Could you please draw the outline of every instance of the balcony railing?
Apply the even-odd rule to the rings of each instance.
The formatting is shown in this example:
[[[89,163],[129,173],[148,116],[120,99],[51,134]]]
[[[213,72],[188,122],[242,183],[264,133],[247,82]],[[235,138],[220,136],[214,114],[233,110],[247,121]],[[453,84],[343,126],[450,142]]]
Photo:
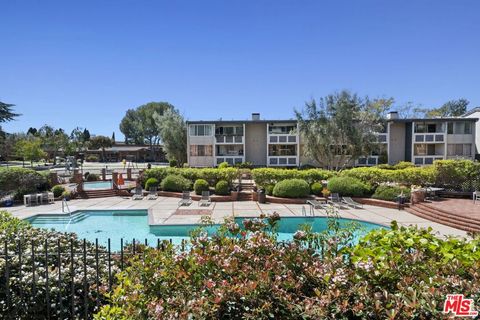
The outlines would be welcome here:
[[[269,134],[268,141],[269,143],[276,144],[288,144],[297,143],[297,139],[298,139],[297,135],[283,134]]]
[[[223,162],[227,162],[229,165],[233,165],[238,163],[242,163],[246,161],[245,160],[244,156],[235,156],[227,155],[225,156],[217,156],[216,159],[216,164],[218,165]]]
[[[217,135],[215,136],[216,140],[216,143],[219,144],[243,144],[243,136],[239,136],[221,135]]]
[[[268,160],[268,166],[296,166],[298,165],[297,160],[297,156],[269,156],[267,160]]]
[[[414,156],[413,159],[413,163],[416,165],[428,165],[433,164],[433,161],[438,160],[443,160],[445,156],[441,155],[427,155],[425,156]]]
[[[355,161],[355,165],[358,166],[374,166],[378,165],[379,161],[379,156],[370,156],[366,157],[363,157],[359,158]]]
[[[445,141],[445,133],[415,133],[414,136],[414,142],[418,142],[437,143],[444,143]]]

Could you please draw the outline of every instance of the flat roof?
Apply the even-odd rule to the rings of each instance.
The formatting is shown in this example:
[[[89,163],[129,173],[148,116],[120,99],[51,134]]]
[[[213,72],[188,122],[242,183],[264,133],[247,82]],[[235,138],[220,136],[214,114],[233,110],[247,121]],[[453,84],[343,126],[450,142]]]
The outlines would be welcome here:
[[[190,121],[186,121],[187,124],[234,124],[255,123],[295,123],[298,121],[295,119],[285,119],[281,120],[214,120],[210,121],[206,120]]]
[[[388,122],[436,122],[455,121],[470,121],[474,122],[478,121],[478,118],[471,118],[451,117],[447,117],[445,118],[416,118],[396,119],[387,119]]]

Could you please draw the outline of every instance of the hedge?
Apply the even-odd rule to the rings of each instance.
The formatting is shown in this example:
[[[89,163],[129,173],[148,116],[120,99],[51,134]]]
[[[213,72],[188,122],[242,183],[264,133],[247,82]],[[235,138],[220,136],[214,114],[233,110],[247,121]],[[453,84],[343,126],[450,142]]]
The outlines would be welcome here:
[[[252,170],[252,176],[257,186],[265,188],[268,185],[274,185],[279,182],[283,180],[292,179],[300,179],[306,181],[310,185],[315,182],[326,180],[336,175],[337,172],[320,169],[310,169],[306,170],[290,169],[261,168],[260,168]]]
[[[166,176],[170,175],[174,175],[181,176],[191,181],[192,185],[197,179],[203,179],[207,181],[211,185],[215,185],[218,181],[223,180],[227,181],[230,186],[237,177],[238,177],[239,173],[239,169],[231,167],[221,169],[215,168],[179,168],[163,167],[161,168],[154,168],[146,170],[143,176],[144,181],[150,178],[155,178],[159,181],[162,181]]]
[[[410,199],[411,189],[406,187],[394,186],[382,185],[377,187],[373,195],[372,194],[372,198],[377,199],[389,201],[396,201],[397,197],[403,192],[404,197],[405,196],[407,202]]]
[[[355,178],[371,185],[379,185],[383,183],[392,182],[407,185],[421,185],[434,184],[436,177],[436,171],[434,166],[429,166],[425,167],[408,167],[404,169],[392,170],[386,169],[382,169],[375,167],[361,167],[345,170],[339,173],[339,176]]]
[[[371,191],[371,187],[369,184],[365,183],[358,179],[350,177],[334,177],[328,181],[328,190],[332,193],[337,193],[343,196],[352,196],[359,197],[369,195]]]
[[[149,191],[152,188],[157,188],[159,186],[159,182],[158,179],[152,177],[147,180],[145,184],[145,190]]]
[[[169,175],[162,180],[161,185],[162,190],[167,191],[179,192],[186,191],[191,189],[192,183],[187,179],[181,176],[177,175]]]
[[[220,195],[229,195],[230,193],[229,186],[227,181],[221,180],[215,186],[215,194]]]
[[[289,179],[287,180],[283,180],[277,183],[273,190],[273,194],[275,197],[296,198],[303,198],[309,195],[310,191],[310,188],[308,184],[305,180],[297,179]]]
[[[197,179],[194,184],[194,190],[197,195],[201,195],[203,191],[209,191],[209,185],[207,181],[203,179]]]
[[[43,191],[49,189],[48,182],[48,170],[44,173],[40,173],[34,170],[25,168],[0,168],[0,193],[15,193],[15,199],[22,199],[24,194],[26,194],[38,191]]]

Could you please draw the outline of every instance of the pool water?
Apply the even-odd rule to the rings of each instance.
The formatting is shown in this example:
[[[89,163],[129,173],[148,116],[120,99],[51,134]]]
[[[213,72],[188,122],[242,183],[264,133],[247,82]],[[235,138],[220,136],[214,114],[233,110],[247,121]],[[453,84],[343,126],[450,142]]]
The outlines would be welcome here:
[[[110,181],[99,181],[97,182],[84,182],[83,185],[83,189],[86,190],[95,190],[112,189],[112,182]]]
[[[85,211],[75,211],[72,215],[39,215],[26,219],[35,227],[50,229],[63,232],[75,232],[80,239],[84,238],[93,242],[98,239],[100,244],[106,246],[110,238],[112,250],[120,250],[120,238],[126,243],[131,243],[135,239],[143,244],[146,238],[148,244],[156,245],[158,240],[170,240],[175,244],[179,244],[184,240],[188,240],[191,231],[199,227],[198,225],[162,225],[148,226],[148,210],[124,210],[102,211]],[[282,217],[278,225],[278,241],[292,240],[293,234],[305,224],[311,225],[313,231],[320,232],[327,229],[327,217]],[[367,222],[356,221],[360,229],[358,235],[359,236],[374,229],[383,228],[383,226]],[[212,234],[217,230],[218,224],[206,228],[209,233]],[[345,226],[355,220],[346,219],[340,219],[340,224]],[[243,218],[234,218],[241,227]]]

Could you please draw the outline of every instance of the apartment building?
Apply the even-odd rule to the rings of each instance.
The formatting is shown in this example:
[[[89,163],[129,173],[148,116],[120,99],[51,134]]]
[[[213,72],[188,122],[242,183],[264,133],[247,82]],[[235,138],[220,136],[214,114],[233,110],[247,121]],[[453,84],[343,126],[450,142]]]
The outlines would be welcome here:
[[[432,164],[434,160],[453,159],[474,159],[476,150],[475,143],[476,130],[475,125],[477,118],[443,118],[421,119],[399,119],[396,112],[389,113],[387,134],[388,138],[388,163],[393,164],[403,161],[410,161],[417,165],[425,165]]]
[[[302,155],[302,143],[296,120],[260,120],[260,114],[254,113],[250,120],[187,121],[187,146],[188,164],[192,167],[213,167],[223,162],[227,162],[231,165],[244,162],[250,162],[256,166],[283,167],[296,167],[313,163]],[[371,166],[383,163],[395,164],[401,161],[410,161],[418,165],[428,165],[439,159],[452,159],[456,158],[475,159],[475,125],[477,118],[405,119],[399,119],[397,113],[393,112],[389,115],[383,130],[377,134],[378,140],[378,149],[370,155],[354,160],[351,166]]]

